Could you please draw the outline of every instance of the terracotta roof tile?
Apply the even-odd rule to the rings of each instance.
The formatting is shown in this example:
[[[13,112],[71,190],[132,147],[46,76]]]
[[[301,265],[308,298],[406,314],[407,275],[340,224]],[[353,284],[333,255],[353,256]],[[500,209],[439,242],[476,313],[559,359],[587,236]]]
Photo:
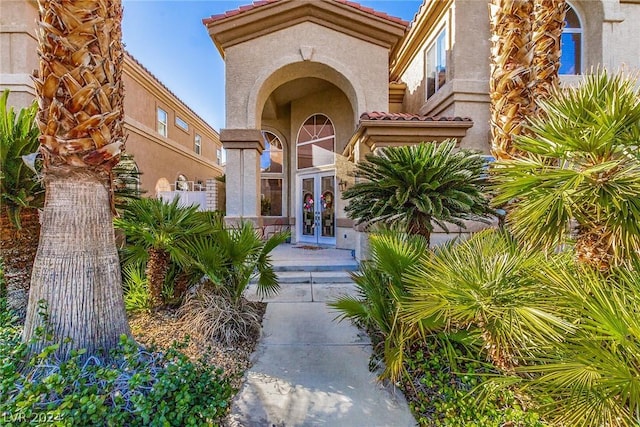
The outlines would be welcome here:
[[[361,120],[379,120],[402,121],[472,121],[470,118],[457,116],[453,117],[429,116],[406,113],[391,113],[374,111],[372,112],[365,112],[360,117]]]
[[[227,11],[221,14],[212,15],[211,17],[202,19],[202,23],[206,25],[214,22],[220,20],[240,14],[250,10],[252,10],[264,5],[276,2],[281,0],[258,0],[260,1],[255,1],[251,4],[243,6],[233,10]],[[377,11],[371,8],[363,6],[356,2],[345,0],[332,0],[334,1],[351,7],[387,20],[407,26],[409,23],[403,19],[389,15],[386,13]]]

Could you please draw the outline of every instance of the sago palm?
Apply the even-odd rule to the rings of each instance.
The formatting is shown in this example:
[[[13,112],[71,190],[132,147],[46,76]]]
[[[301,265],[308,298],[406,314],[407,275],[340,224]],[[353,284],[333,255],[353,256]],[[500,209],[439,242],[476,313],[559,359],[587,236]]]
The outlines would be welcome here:
[[[10,90],[5,90],[0,97],[0,254],[3,264],[3,270],[7,291],[8,307],[22,317],[26,308],[33,263],[37,249],[40,229],[37,208],[41,207],[44,194],[44,190],[34,170],[30,169],[23,160],[23,156],[35,156],[39,146],[38,138],[39,134],[35,121],[37,110],[36,104],[20,110],[18,114],[7,104]]]
[[[122,74],[123,52],[121,28],[122,9],[120,0],[84,0],[80,1],[40,0],[37,26],[39,66],[34,82],[39,108],[37,120],[40,131],[40,150],[43,156],[43,176],[46,189],[46,198],[41,219],[40,242],[34,265],[23,338],[29,342],[42,324],[40,300],[46,301],[49,326],[55,342],[60,344],[58,354],[65,358],[73,348],[86,348],[86,356],[117,347],[122,334],[130,333],[123,302],[120,269],[112,222],[110,169],[117,163],[125,142]],[[34,346],[34,351],[47,344],[43,342]]]
[[[441,319],[447,333],[459,331],[477,331],[484,343],[483,347],[494,364],[503,370],[510,371],[521,362],[531,349],[549,341],[557,342],[562,339],[563,331],[572,331],[572,325],[561,319],[561,313],[554,302],[553,289],[541,286],[531,275],[544,261],[543,255],[536,252],[523,251],[513,239],[504,233],[493,230],[485,230],[464,241],[448,243],[435,249],[432,256],[422,258],[413,269],[405,275],[409,295],[401,305],[401,318],[408,323],[417,323],[430,318]]]
[[[347,215],[358,223],[369,225],[379,223],[402,226],[408,233],[422,235],[429,241],[435,223],[447,232],[447,222],[465,228],[463,220],[476,220],[485,221],[491,212],[483,191],[483,169],[486,163],[479,153],[466,150],[455,151],[455,141],[446,141],[439,144],[433,143],[423,143],[418,145],[383,148],[378,155],[368,155],[365,161],[358,164],[356,172],[358,178],[363,180],[344,192],[343,197],[349,202],[345,209]]]
[[[555,92],[551,98],[540,103],[544,117],[531,119],[530,135],[519,138],[516,143],[518,149],[526,153],[526,157],[496,163],[493,170],[495,176],[496,204],[512,203],[506,220],[516,236],[533,247],[552,249],[565,242],[575,232],[575,251],[579,260],[599,269],[607,270],[611,264],[620,264],[637,255],[640,250],[640,157],[637,152],[640,141],[640,93],[631,79],[602,71],[586,77],[581,87]]]
[[[582,427],[618,426],[640,426],[640,262],[631,268],[613,268],[605,274],[590,268],[567,269],[562,265],[547,264],[541,266],[535,277],[546,287],[555,288],[558,306],[563,306],[578,327],[560,343],[555,343],[553,351],[540,352],[526,365],[518,370],[529,379],[527,386],[532,396],[537,396],[548,419],[559,425]]]
[[[382,356],[384,363],[384,370],[381,377],[397,380],[402,372],[405,352],[408,347],[418,335],[417,326],[410,326],[400,321],[398,313],[400,303],[407,293],[403,276],[428,250],[428,244],[422,236],[390,231],[372,234],[370,241],[371,258],[363,262],[359,272],[351,274],[357,290],[357,296],[344,295],[328,303],[329,307],[339,312],[338,320],[349,319],[361,327],[365,327],[372,337],[375,353]]]
[[[148,281],[152,304],[154,308],[158,308],[166,302],[162,294],[165,278],[171,262],[175,262],[179,264],[188,264],[191,260],[185,250],[187,244],[189,240],[204,234],[210,235],[212,231],[210,224],[203,220],[196,205],[184,207],[179,205],[178,197],[169,203],[159,199],[144,198],[130,201],[120,218],[114,219],[114,225],[123,231],[127,240],[125,251],[128,260],[142,262],[146,262],[146,277]]]

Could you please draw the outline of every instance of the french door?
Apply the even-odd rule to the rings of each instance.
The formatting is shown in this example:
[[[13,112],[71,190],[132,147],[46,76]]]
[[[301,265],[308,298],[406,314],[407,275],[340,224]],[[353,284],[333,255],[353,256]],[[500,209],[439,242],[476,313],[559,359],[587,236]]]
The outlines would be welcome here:
[[[319,172],[311,174],[299,175],[298,182],[299,195],[297,211],[298,241],[303,242],[328,245],[335,245],[336,241],[335,212],[336,201],[335,180],[335,172]]]

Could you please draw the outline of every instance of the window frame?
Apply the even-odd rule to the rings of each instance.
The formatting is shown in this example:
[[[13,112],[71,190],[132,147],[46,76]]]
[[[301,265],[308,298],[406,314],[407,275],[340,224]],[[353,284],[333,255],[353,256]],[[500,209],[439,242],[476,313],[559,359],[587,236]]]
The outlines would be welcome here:
[[[278,141],[281,149],[278,151],[282,153],[282,170],[279,172],[267,172],[261,170],[260,181],[260,190],[261,200],[262,202],[263,188],[263,181],[270,180],[276,180],[280,181],[281,197],[280,215],[265,215],[263,216],[277,218],[286,217],[287,213],[286,212],[287,205],[286,200],[287,198],[285,176],[287,168],[286,164],[285,145],[283,140],[279,135],[272,131],[268,130],[261,130],[265,145],[268,144],[272,145],[270,140],[265,134],[270,134]],[[262,207],[260,213],[262,217]],[[271,150],[269,150],[270,154]]]
[[[176,114],[174,122],[176,126],[181,129],[185,131],[185,132],[189,132],[189,124],[183,119],[177,115]]]
[[[583,20],[581,16],[575,6],[569,2],[566,3],[568,13],[569,9],[573,11],[577,19],[579,26],[578,28],[568,28],[565,26],[562,31],[560,43],[562,49],[562,37],[566,34],[579,34],[580,36],[579,45],[580,53],[578,58],[580,62],[579,67],[574,67],[577,71],[574,73],[562,73],[559,67],[558,72],[559,76],[571,76],[582,75],[584,72],[584,44],[585,36]],[[560,64],[562,64],[562,53],[560,59]],[[575,56],[573,59],[575,60]]]
[[[434,33],[435,35],[431,41],[423,51],[424,56],[425,84],[425,100],[429,100],[443,88],[448,81],[447,75],[448,65],[447,51],[448,37],[447,25],[445,23],[438,31]],[[429,58],[432,49],[435,49],[435,68],[431,70]],[[430,93],[428,80],[429,82],[430,71],[436,71],[433,81],[433,93]],[[440,71],[444,71],[444,80],[441,84],[437,77]]]
[[[296,168],[298,171],[311,169],[321,167],[330,167],[335,165],[336,159],[336,131],[334,123],[328,115],[321,113],[315,113],[308,116],[299,127],[297,132],[295,145],[296,151]],[[312,156],[311,160],[312,165],[307,167],[300,167],[299,155],[299,147],[309,145],[314,145],[320,142],[328,141],[333,139],[333,146],[331,151],[333,154],[333,162],[319,165],[314,165],[314,160]],[[322,137],[318,137],[309,134],[309,132],[305,130],[305,132],[312,138],[301,142],[300,142],[302,131],[309,120],[319,116],[323,116],[326,120],[321,129],[322,130],[327,123],[331,126],[333,132],[330,136]],[[314,127],[317,126],[314,122]]]
[[[162,107],[157,107],[156,117],[157,119],[157,125],[156,129],[158,133],[159,134],[164,137],[168,137],[168,112],[161,108]],[[161,111],[164,115],[164,121],[161,120],[160,115]],[[161,130],[163,127],[163,131]]]
[[[199,155],[203,154],[202,153],[202,136],[196,133],[194,137],[194,152]]]

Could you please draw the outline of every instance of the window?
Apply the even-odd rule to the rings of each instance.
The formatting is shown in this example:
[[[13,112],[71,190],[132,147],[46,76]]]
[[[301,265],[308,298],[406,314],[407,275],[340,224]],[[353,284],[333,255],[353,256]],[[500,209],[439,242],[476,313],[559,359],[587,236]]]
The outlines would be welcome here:
[[[565,26],[561,38],[561,54],[559,74],[570,75],[574,75],[581,74],[582,70],[582,39],[583,29],[578,15],[573,7],[568,4],[565,20]]]
[[[261,175],[261,215],[266,216],[283,216],[283,181],[284,183],[283,144],[279,137],[273,133],[268,131],[262,131],[265,148],[260,157]]]
[[[165,137],[167,137],[167,122],[168,124],[167,117],[167,112],[160,108],[157,108],[157,130],[159,134]]]
[[[274,134],[267,131],[262,131],[263,135],[265,148],[261,155],[260,163],[262,172],[266,172],[283,173],[283,153],[282,144],[279,138]]]
[[[446,82],[446,31],[444,28],[437,36],[434,42],[427,48],[426,55],[425,73],[427,82],[426,87],[426,99],[428,99],[444,86]]]
[[[179,174],[176,180],[175,189],[177,191],[189,191],[189,184],[188,180],[186,176],[182,174]]]
[[[179,127],[186,131],[190,130],[189,129],[188,123],[186,122],[181,118],[177,116],[176,116],[175,120],[175,124]]]
[[[196,154],[201,154],[201,137],[199,134],[195,134],[194,143],[194,150]]]
[[[216,159],[217,165],[221,165],[222,163],[222,149],[217,149],[216,152]]]
[[[301,169],[331,164],[335,163],[335,157],[334,153],[335,147],[335,134],[333,125],[331,121],[328,117],[321,114],[317,114],[307,119],[298,132],[297,145],[297,168]]]

